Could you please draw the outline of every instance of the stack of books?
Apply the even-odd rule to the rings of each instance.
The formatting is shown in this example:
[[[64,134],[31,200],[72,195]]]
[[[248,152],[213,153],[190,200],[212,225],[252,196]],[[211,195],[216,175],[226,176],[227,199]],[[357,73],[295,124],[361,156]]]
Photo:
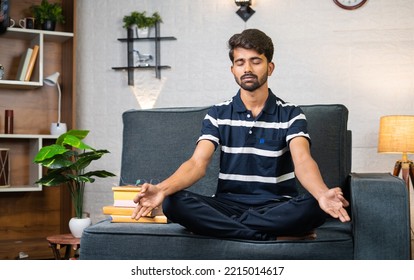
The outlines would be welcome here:
[[[112,188],[114,201],[113,205],[103,206],[103,214],[111,216],[111,222],[116,223],[167,223],[167,219],[163,213],[161,208],[155,209],[150,213],[148,215],[137,220],[130,218],[136,206],[133,200],[136,196],[141,190],[141,188],[136,186],[117,186]]]

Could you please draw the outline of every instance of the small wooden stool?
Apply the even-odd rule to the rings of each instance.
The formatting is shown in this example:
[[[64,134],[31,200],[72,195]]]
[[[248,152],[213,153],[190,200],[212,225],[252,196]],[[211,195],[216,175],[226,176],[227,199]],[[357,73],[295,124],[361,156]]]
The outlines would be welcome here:
[[[56,235],[50,236],[45,239],[47,239],[49,243],[49,247],[51,247],[55,258],[56,260],[69,259],[71,254],[71,247],[75,252],[80,246],[80,238],[76,238],[71,234],[63,234],[59,235]],[[65,248],[65,253],[64,258],[61,257],[60,250],[61,248]]]

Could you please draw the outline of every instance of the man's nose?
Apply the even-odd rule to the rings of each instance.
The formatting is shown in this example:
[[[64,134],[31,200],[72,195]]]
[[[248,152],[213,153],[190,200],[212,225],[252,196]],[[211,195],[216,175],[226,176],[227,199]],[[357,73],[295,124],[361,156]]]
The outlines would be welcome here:
[[[244,69],[244,73],[251,73],[252,71],[252,69],[251,64],[247,62],[246,64],[245,62]]]

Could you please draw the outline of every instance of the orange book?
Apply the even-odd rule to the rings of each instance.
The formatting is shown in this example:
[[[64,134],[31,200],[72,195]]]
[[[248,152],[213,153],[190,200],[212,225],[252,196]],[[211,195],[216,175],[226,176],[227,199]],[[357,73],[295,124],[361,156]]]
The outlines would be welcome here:
[[[31,76],[35,65],[39,50],[39,46],[38,45],[34,45],[33,49],[29,62],[25,76],[24,81],[30,81]]]
[[[118,207],[110,205],[103,207],[103,214],[108,215],[118,215],[131,216],[135,208],[136,207]],[[163,213],[161,207],[155,209],[148,214],[147,216],[151,217],[155,216],[159,216],[163,215]]]
[[[103,214],[106,215],[123,215],[128,216],[132,215],[133,211],[136,208],[132,207],[118,207],[110,205],[103,207]]]
[[[164,224],[167,223],[167,218],[164,216],[144,217],[142,217],[138,220],[133,219],[129,216],[119,215],[110,215],[111,217],[111,222],[114,223],[160,223]]]

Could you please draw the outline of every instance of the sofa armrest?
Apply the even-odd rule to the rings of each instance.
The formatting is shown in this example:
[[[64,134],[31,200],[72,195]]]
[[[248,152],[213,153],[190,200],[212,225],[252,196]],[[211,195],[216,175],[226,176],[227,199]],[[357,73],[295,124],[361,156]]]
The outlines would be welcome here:
[[[410,226],[409,203],[408,193],[404,180],[386,173],[352,173],[350,182],[351,192],[351,205],[353,229],[354,241],[354,259],[410,259]]]

